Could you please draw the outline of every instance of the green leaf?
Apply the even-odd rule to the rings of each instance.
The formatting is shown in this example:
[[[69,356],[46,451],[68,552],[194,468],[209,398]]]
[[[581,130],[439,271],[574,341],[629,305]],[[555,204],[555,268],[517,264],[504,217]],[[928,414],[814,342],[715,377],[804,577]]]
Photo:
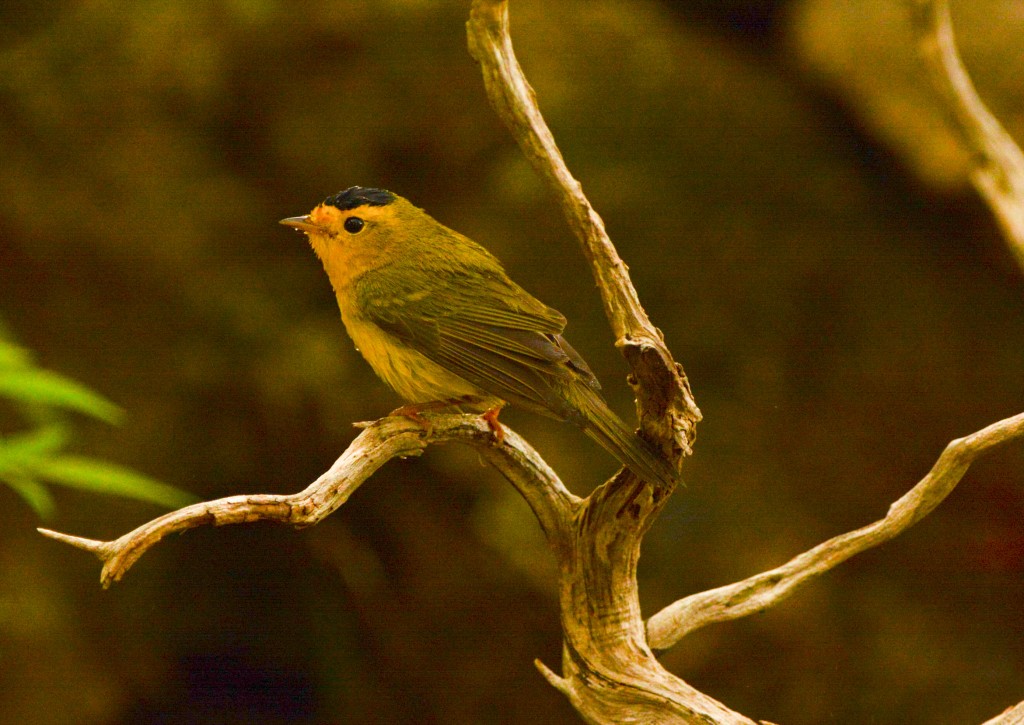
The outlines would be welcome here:
[[[192,495],[127,468],[98,460],[75,456],[59,456],[40,461],[33,471],[41,477],[60,485],[112,495],[117,495],[150,502],[173,508],[180,507],[197,501]]]
[[[0,338],[0,370],[15,368],[23,368],[29,366],[31,361],[31,357],[27,350],[19,346],[4,340]]]
[[[0,474],[0,478],[28,504],[37,514],[40,518],[45,519],[51,518],[55,509],[55,503],[50,493],[42,484],[28,476],[12,472]]]
[[[39,369],[26,368],[0,370],[0,396],[31,403],[43,404],[75,410],[95,417],[113,424],[119,423],[123,417],[122,409],[99,394],[72,380],[56,373]]]
[[[43,427],[30,432],[6,436],[0,436],[0,471],[8,470],[13,467],[20,468],[30,467],[39,459],[55,453],[64,446],[67,441],[67,435],[64,427],[56,424]]]

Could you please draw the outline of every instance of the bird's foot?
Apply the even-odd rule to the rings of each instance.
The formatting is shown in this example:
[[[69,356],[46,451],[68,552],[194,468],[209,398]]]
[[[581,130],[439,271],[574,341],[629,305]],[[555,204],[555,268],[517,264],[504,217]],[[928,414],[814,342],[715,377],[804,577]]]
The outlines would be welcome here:
[[[406,417],[421,426],[428,437],[432,432],[432,425],[429,420],[422,415],[425,412],[443,410],[447,408],[476,403],[481,400],[478,396],[467,395],[444,400],[432,401],[404,405],[392,411],[389,415]],[[494,416],[500,409],[500,405],[495,411]],[[494,430],[494,425],[487,423]]]
[[[421,415],[425,408],[423,404],[411,404],[402,406],[390,412],[388,416],[399,416],[407,418],[413,421],[423,429],[426,436],[429,436],[432,432],[432,425],[429,420]]]
[[[481,417],[487,424],[493,434],[495,444],[499,446],[503,443],[505,436],[504,430],[498,419],[501,410],[504,404],[502,403],[484,412]]]

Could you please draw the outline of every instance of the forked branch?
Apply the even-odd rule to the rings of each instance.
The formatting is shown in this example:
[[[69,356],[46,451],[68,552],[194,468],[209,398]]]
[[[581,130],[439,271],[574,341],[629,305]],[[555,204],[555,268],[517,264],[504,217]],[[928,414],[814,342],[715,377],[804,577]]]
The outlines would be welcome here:
[[[636,575],[641,539],[672,491],[657,490],[628,475],[617,477],[582,500],[570,493],[530,446],[510,430],[497,446],[487,425],[474,416],[430,416],[430,432],[404,418],[386,418],[368,425],[326,474],[297,494],[236,496],[187,507],[154,520],[113,541],[98,541],[42,530],[44,534],[92,552],[103,560],[103,586],[119,579],[142,554],[168,534],[207,524],[220,525],[267,520],[298,526],[311,526],[335,510],[378,468],[393,457],[418,456],[428,444],[456,440],[472,445],[508,478],[533,508],[559,564],[561,613],[565,641],[561,675],[537,664],[548,681],[562,692],[588,722],[667,722],[753,725],[753,721],[713,700],[661,667],[650,648],[664,649],[705,624],[745,616],[781,602],[799,587],[857,553],[892,538],[924,517],[950,493],[972,462],[981,454],[1024,434],[1023,413],[950,443],[927,476],[892,506],[886,518],[823,543],[782,566],[728,586],[684,598],[651,617],[645,627],[640,615]],[[594,272],[611,327],[629,364],[643,431],[677,460],[690,451],[700,416],[684,375],[641,306],[626,269],[579,184],[567,168],[512,50],[506,0],[474,0],[467,28],[470,51],[481,65],[488,97],[537,171],[550,182]],[[1024,239],[1020,153],[976,98],[951,45],[945,4],[912,0],[921,27],[932,24],[938,56],[949,76],[950,98],[959,99],[963,131],[984,153],[975,182],[999,217],[1009,238]],[[987,725],[1022,723],[1022,704],[990,721]],[[1020,258],[1024,267],[1024,244],[1018,243]]]

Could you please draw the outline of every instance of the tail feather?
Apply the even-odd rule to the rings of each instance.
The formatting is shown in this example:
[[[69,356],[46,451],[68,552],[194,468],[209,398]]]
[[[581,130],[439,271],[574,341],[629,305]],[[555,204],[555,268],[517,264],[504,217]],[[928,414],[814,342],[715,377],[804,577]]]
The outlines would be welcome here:
[[[580,386],[573,392],[584,419],[580,422],[586,434],[594,440],[640,477],[650,482],[656,482],[665,486],[673,486],[678,480],[678,475],[666,459],[657,453],[652,446],[642,439],[615,414],[596,391]]]

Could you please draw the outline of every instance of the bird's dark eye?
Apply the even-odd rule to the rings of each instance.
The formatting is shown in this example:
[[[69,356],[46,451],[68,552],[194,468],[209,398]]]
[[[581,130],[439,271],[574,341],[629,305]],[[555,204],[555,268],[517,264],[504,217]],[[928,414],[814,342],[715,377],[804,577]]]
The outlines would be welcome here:
[[[358,217],[349,217],[344,221],[343,226],[346,231],[351,234],[356,234],[364,228],[365,224],[364,220]]]

